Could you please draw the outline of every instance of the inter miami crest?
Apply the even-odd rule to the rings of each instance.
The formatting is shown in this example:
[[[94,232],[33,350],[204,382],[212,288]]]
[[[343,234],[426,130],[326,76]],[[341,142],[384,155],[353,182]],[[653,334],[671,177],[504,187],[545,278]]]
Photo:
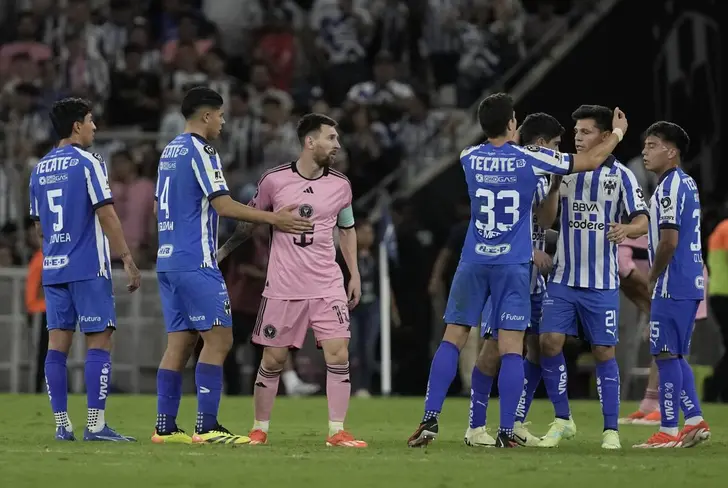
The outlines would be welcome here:
[[[273,339],[276,337],[277,333],[277,329],[273,326],[269,324],[270,325],[266,325],[263,329],[263,334],[265,338],[269,339]]]
[[[293,237],[293,241],[296,246],[303,248],[309,246],[313,243],[313,236],[314,232],[313,227],[310,231],[302,232],[299,237]],[[312,206],[308,204],[303,204],[299,206],[299,215],[303,218],[312,218],[314,211]]]

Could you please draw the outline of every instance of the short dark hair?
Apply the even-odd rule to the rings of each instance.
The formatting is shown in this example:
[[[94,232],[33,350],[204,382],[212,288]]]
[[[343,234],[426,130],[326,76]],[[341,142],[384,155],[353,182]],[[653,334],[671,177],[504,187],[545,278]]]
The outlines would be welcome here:
[[[585,104],[576,109],[572,114],[572,119],[574,122],[586,119],[593,119],[597,128],[601,131],[611,131],[613,127],[612,126],[613,112],[609,107],[598,105],[587,105]]]
[[[52,106],[49,115],[54,130],[60,139],[64,139],[70,137],[73,132],[73,126],[76,122],[83,123],[86,116],[92,112],[92,105],[88,100],[70,97],[55,102]]]
[[[496,93],[486,97],[479,105],[478,110],[478,119],[482,130],[488,138],[493,138],[506,135],[508,124],[513,117],[514,111],[514,102],[511,96],[505,93]]]
[[[299,121],[296,129],[298,138],[302,146],[306,136],[312,132],[320,130],[323,125],[336,128],[338,124],[335,120],[325,115],[316,113],[310,113],[303,116]]]
[[[690,139],[686,131],[681,127],[674,123],[666,121],[659,121],[654,123],[647,129],[643,135],[643,139],[649,136],[653,136],[675,145],[679,151],[681,155],[685,155],[689,151],[690,143]]]
[[[559,123],[557,119],[550,115],[545,113],[535,113],[527,116],[524,120],[520,128],[520,144],[524,146],[534,144],[539,137],[543,137],[544,140],[549,141],[557,137],[562,135],[565,131],[564,127]]]
[[[201,108],[208,107],[215,109],[219,109],[223,104],[223,99],[221,95],[215,91],[205,86],[198,86],[187,91],[182,101],[181,108],[181,112],[185,119],[189,119],[193,115]]]

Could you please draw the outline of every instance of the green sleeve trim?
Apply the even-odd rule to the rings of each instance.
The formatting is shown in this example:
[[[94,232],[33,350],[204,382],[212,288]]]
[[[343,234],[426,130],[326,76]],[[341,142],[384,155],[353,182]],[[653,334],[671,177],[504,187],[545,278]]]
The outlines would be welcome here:
[[[346,229],[354,227],[355,223],[354,214],[351,205],[349,205],[341,210],[338,215],[337,222],[337,226],[340,228]]]

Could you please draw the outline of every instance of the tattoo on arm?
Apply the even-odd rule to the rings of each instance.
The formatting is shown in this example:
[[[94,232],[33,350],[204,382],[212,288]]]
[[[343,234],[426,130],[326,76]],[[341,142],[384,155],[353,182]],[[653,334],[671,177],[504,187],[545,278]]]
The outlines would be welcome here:
[[[241,244],[251,237],[253,230],[257,224],[250,222],[239,222],[236,227],[233,234],[223,245],[217,252],[217,262],[220,263]]]

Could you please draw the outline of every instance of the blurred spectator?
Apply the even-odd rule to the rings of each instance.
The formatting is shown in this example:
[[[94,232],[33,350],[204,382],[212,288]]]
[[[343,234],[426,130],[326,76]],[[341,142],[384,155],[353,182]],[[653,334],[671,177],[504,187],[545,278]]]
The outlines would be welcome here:
[[[283,105],[284,110],[288,113],[291,109],[293,104],[291,96],[288,93],[273,86],[270,75],[270,70],[267,63],[256,61],[251,68],[251,78],[248,87],[248,101],[250,109],[256,115],[262,116],[262,100],[266,97],[273,96],[279,99]]]
[[[39,238],[34,225],[30,225],[27,229],[30,242],[34,251],[28,265],[27,277],[25,285],[25,300],[26,310],[29,316],[28,322],[32,332],[31,336],[37,345],[35,378],[34,385],[34,392],[41,393],[45,384],[44,364],[48,346],[48,336],[46,310],[42,281],[43,255]]]
[[[225,107],[229,107],[232,89],[235,82],[233,78],[226,73],[226,57],[224,52],[219,49],[211,49],[203,59],[203,65],[207,78],[207,83],[208,87],[218,92],[222,96]]]
[[[148,27],[145,19],[141,17],[137,17],[134,21],[134,26],[130,29],[128,44],[132,44],[138,46],[142,49],[142,58],[140,63],[142,71],[153,72],[159,72],[161,69],[161,54],[160,50],[150,44]],[[117,54],[117,59],[116,68],[123,71],[125,67],[125,52],[122,51]]]
[[[108,20],[101,25],[99,31],[100,53],[106,60],[114,60],[120,57],[124,51],[124,47],[128,44],[129,32],[133,25],[133,10],[130,0],[110,0],[109,7],[110,14]]]
[[[129,44],[124,48],[125,56],[125,68],[114,72],[111,77],[110,94],[108,104],[108,120],[110,124],[117,126],[139,126],[146,130],[152,131],[158,129],[161,110],[161,83],[159,77],[154,73],[142,71],[141,63],[143,54],[143,47]]]
[[[538,2],[538,11],[528,15],[524,30],[524,40],[527,47],[531,47],[535,45],[550,33],[560,30],[565,30],[566,24],[565,20],[562,16],[555,14],[555,5],[553,1],[549,0],[542,0]]]
[[[31,57],[29,53],[25,52],[20,52],[15,54],[11,57],[7,80],[3,86],[0,98],[5,103],[14,95],[15,87],[21,83],[34,84],[38,84],[38,76],[39,72],[38,65]]]
[[[282,100],[274,95],[270,95],[263,99],[263,116],[262,137],[263,145],[262,149],[263,165],[258,171],[259,174],[277,165],[296,160],[300,151],[300,145],[295,128],[290,121]]]
[[[249,171],[262,160],[263,142],[263,122],[261,118],[251,113],[249,109],[247,90],[236,88],[232,93],[228,111],[226,117],[225,129],[222,134],[220,149],[224,163],[232,170],[237,170],[242,173]],[[229,185],[235,183],[228,178]]]
[[[13,248],[11,244],[7,242],[0,241],[0,268],[12,267],[15,263],[13,252]]]
[[[57,16],[50,15],[46,17],[44,42],[52,47],[55,53],[62,53],[70,35],[76,38],[81,42],[80,49],[90,57],[96,59],[103,57],[100,49],[102,30],[91,22],[91,12],[89,0],[67,0],[67,7]]]
[[[177,34],[176,38],[168,40],[162,47],[162,59],[165,64],[171,64],[177,57],[177,52],[180,45],[187,44],[194,46],[198,55],[202,56],[210,50],[214,46],[214,41],[210,39],[202,39],[198,37],[198,20],[193,14],[185,13],[180,16],[178,22]]]
[[[38,41],[36,37],[37,25],[35,18],[31,12],[23,12],[18,19],[16,36],[14,41],[3,45],[0,49],[0,79],[7,75],[12,60],[15,55],[22,53],[27,55],[27,59],[29,59],[36,63],[47,61],[51,58],[52,54],[51,49],[46,45]]]
[[[62,81],[62,85],[74,96],[83,97],[95,102],[100,103],[104,101],[108,95],[109,85],[109,68],[105,60],[94,50],[87,50],[85,41],[82,33],[73,32],[68,35],[62,48],[59,60],[59,76]]]
[[[301,48],[293,30],[292,15],[289,11],[282,8],[275,8],[267,18],[267,24],[263,29],[256,45],[255,58],[259,61],[267,64],[270,76],[270,82],[273,87],[285,91],[289,91],[292,85],[295,67],[301,62]]]

